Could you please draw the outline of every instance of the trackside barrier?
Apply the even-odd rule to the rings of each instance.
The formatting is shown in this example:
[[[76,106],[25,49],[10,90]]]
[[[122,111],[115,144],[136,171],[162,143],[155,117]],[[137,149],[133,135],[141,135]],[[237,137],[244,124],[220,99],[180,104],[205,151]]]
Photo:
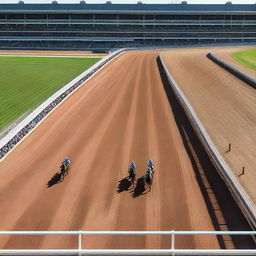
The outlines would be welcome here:
[[[222,157],[212,141],[200,120],[193,108],[185,96],[176,82],[171,75],[164,61],[160,55],[158,55],[165,73],[172,88],[178,100],[181,104],[186,114],[198,136],[198,137],[207,153],[210,158],[224,181],[225,181],[230,191],[236,200],[237,203],[250,224],[253,230],[256,228],[256,208],[254,203],[250,197],[241,185],[237,180],[231,169]]]
[[[234,75],[238,78],[254,88],[255,90],[256,88],[256,79],[255,79],[251,77],[245,73],[241,71],[235,67],[229,64],[222,60],[211,52],[207,54],[207,57],[220,66],[229,72]]]
[[[174,245],[175,243],[175,236],[184,235],[232,235],[256,235],[256,231],[0,231],[0,235],[69,235],[73,235],[77,236],[78,240],[78,249],[66,250],[59,249],[43,250],[28,249],[14,250],[0,250],[0,255],[185,255],[227,255],[231,256],[236,255],[256,255],[256,249],[231,250],[227,249],[213,250],[209,249],[205,250],[189,249],[175,249]],[[171,247],[170,249],[123,249],[83,249],[82,244],[82,235],[150,235],[167,235],[171,237],[170,243]]]
[[[78,89],[86,80],[94,75],[98,71],[107,63],[112,60],[120,54],[126,50],[124,49],[120,49],[103,58],[87,70],[78,76],[54,94],[44,102],[22,121],[3,138],[1,139],[0,144],[0,160],[13,148],[28,134],[54,109],[70,95]]]

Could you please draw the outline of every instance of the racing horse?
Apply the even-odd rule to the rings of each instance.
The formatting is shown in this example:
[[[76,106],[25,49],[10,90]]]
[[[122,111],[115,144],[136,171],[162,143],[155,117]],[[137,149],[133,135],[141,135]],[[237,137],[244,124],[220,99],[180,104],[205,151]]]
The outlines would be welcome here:
[[[70,166],[71,162],[70,159],[66,158],[65,158],[60,167],[60,170],[62,179],[64,179],[65,176],[69,174],[68,173]]]
[[[132,186],[133,189],[135,187],[136,177],[136,166],[134,162],[131,162],[128,169],[128,178],[131,182]]]
[[[155,169],[155,165],[152,159],[148,160],[147,163],[148,169],[152,170],[151,171],[152,177],[154,176]]]
[[[149,187],[149,191],[151,191],[151,187],[153,182],[153,173],[151,168],[149,166],[144,176],[144,183],[147,187],[148,189]]]

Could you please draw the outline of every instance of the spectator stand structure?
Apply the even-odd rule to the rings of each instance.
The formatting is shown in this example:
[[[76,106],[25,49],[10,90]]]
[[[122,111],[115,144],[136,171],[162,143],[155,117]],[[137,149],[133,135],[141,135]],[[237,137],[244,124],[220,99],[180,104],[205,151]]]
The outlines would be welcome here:
[[[255,42],[256,36],[256,5],[243,4],[239,5],[228,2],[224,4],[188,4],[184,1],[180,4],[144,4],[140,1],[136,4],[113,4],[109,1],[104,4],[87,4],[83,1],[78,4],[60,4],[54,0],[52,4],[27,4],[22,2],[15,4],[0,4],[0,49],[60,49],[64,50],[81,49],[100,51],[128,47],[163,47],[214,44],[243,43],[247,44]]]

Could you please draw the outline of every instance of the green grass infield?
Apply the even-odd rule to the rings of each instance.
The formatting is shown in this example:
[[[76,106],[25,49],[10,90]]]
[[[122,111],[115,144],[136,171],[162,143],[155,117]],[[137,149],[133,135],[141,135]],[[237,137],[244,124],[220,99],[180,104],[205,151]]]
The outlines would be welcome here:
[[[256,49],[254,49],[250,50],[237,52],[232,54],[232,56],[235,60],[244,65],[255,70],[256,70]]]
[[[53,94],[81,73],[97,62],[101,58],[74,58],[52,57],[22,57],[0,56],[0,131],[2,130],[24,114],[34,109]]]

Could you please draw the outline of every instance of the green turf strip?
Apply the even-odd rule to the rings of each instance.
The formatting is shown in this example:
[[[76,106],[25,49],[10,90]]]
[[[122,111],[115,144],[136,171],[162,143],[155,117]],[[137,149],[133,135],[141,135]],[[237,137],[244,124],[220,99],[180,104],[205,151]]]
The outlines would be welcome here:
[[[256,49],[251,49],[253,50],[242,51],[234,53],[232,55],[233,58],[240,63],[255,70],[256,70]]]
[[[3,129],[26,112],[34,109],[58,90],[88,68],[97,62],[101,58],[73,58],[51,57],[20,57],[0,56],[0,130]]]

